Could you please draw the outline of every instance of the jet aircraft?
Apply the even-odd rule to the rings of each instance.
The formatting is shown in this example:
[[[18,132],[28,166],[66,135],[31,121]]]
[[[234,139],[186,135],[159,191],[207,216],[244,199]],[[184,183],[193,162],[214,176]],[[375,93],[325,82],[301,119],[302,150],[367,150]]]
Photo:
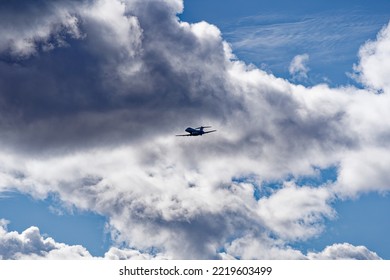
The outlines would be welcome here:
[[[204,128],[209,128],[212,126],[200,126],[202,127],[194,128],[189,127],[184,130],[189,134],[185,134],[177,135],[175,136],[201,136],[208,133],[214,132],[217,130],[204,131]]]

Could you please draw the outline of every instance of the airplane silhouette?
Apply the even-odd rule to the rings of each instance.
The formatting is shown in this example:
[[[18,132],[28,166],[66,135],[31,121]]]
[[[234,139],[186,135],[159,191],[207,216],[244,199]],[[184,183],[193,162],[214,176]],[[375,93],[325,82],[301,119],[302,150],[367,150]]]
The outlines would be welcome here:
[[[202,127],[194,128],[189,127],[184,130],[189,134],[187,134],[175,135],[178,136],[201,136],[208,133],[214,132],[217,130],[205,131],[204,132],[204,128],[209,128],[212,126],[200,126]]]

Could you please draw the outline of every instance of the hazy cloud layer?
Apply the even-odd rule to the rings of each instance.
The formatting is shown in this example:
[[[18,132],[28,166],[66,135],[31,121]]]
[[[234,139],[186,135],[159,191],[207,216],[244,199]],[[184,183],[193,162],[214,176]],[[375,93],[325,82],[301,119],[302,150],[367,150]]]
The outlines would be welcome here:
[[[375,82],[369,74],[388,60],[389,27],[385,27],[376,41],[368,43],[362,47],[356,74],[368,88],[332,88],[322,85],[306,88],[268,74],[236,59],[217,27],[204,22],[193,24],[179,21],[176,16],[183,8],[181,1],[136,1],[98,0],[42,3],[47,8],[39,10],[41,20],[28,27],[24,23],[26,18],[36,16],[37,11],[18,9],[19,0],[6,9],[8,14],[15,9],[25,16],[7,17],[7,25],[1,27],[10,37],[2,38],[0,44],[0,126],[1,130],[0,177],[0,190],[15,189],[42,199],[52,192],[57,194],[65,205],[96,212],[108,217],[114,242],[127,245],[123,248],[106,252],[109,258],[148,258],[156,255],[165,258],[315,258],[287,246],[289,241],[306,240],[321,233],[324,219],[335,218],[330,202],[341,197],[350,197],[366,191],[388,191],[390,178],[387,172],[390,134],[389,91],[385,75],[375,76]],[[314,175],[317,168],[338,167],[337,181],[319,186],[298,186],[294,181],[297,177]],[[212,125],[218,132],[202,137],[174,137],[189,125]],[[257,199],[253,194],[267,180],[284,181],[281,188]],[[16,237],[20,245],[31,232],[39,242],[57,248],[58,244],[42,238],[35,227]],[[89,256],[83,248],[77,247],[80,256]],[[11,235],[3,228],[3,241]],[[27,46],[19,47],[11,42],[21,42]],[[15,258],[16,252],[3,258]],[[62,16],[52,16],[55,10]],[[10,26],[17,26],[13,33]]]

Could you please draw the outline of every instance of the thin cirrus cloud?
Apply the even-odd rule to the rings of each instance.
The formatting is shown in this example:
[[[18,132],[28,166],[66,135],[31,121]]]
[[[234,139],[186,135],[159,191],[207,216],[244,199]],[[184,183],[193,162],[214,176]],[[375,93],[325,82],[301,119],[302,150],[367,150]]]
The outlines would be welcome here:
[[[24,17],[8,18],[8,26],[16,25],[15,38],[4,37],[0,39],[1,52],[0,73],[0,123],[2,134],[0,160],[0,191],[16,190],[41,200],[54,192],[65,205],[94,212],[107,217],[114,244],[107,254],[111,258],[262,258],[328,258],[328,254],[352,258],[362,249],[360,256],[376,256],[370,249],[348,245],[330,245],[332,249],[319,253],[306,254],[288,246],[289,242],[309,239],[322,233],[324,220],[336,217],[330,203],[336,199],[352,197],[366,191],[389,191],[389,176],[383,161],[378,161],[378,157],[390,158],[388,146],[390,117],[387,111],[389,93],[385,81],[374,81],[383,93],[379,94],[369,86],[363,89],[352,87],[331,88],[325,85],[317,85],[309,88],[291,83],[237,60],[216,26],[203,22],[192,24],[180,21],[175,15],[183,10],[182,1],[99,1],[43,2],[45,9],[39,10],[42,19],[27,28],[21,21],[35,15],[38,11],[20,10]],[[92,257],[83,247],[73,247],[43,238],[34,226],[20,234],[8,231],[3,220],[1,235],[2,247],[13,241],[19,244],[10,256],[0,251],[3,258],[66,256],[53,252],[67,250],[69,258]],[[377,40],[363,46],[356,72],[366,85],[372,85],[371,77],[379,70],[371,65],[390,58],[381,46],[389,43],[388,27],[384,27]],[[338,166],[337,180],[318,186],[297,186],[292,178],[313,175],[316,169]],[[213,125],[219,132],[195,139],[174,138],[175,134],[190,124]],[[268,179],[285,181],[280,189],[258,199],[254,195],[255,189]],[[35,238],[37,246],[28,251],[21,251],[26,238]],[[49,42],[49,38],[60,38],[63,43],[41,48]],[[17,40],[31,44],[24,49],[11,44]],[[1,13],[10,14],[13,10],[7,4]],[[50,17],[53,9],[66,17]],[[371,180],[356,172],[365,169]],[[363,52],[368,47],[376,51]]]
[[[341,10],[335,10],[304,14],[297,13],[287,14],[262,13],[256,16],[250,16],[234,21],[222,23],[223,35],[232,45],[236,53],[245,58],[245,62],[256,64],[269,71],[288,77],[289,63],[295,54],[304,52],[310,56],[313,67],[312,82],[309,78],[310,84],[315,84],[314,80],[323,81],[319,77],[321,70],[325,68],[329,74],[329,78],[337,84],[345,83],[345,72],[350,73],[350,67],[356,59],[357,45],[362,44],[380,29],[382,25],[388,21],[388,15],[377,13],[373,14],[358,8],[346,8]]]

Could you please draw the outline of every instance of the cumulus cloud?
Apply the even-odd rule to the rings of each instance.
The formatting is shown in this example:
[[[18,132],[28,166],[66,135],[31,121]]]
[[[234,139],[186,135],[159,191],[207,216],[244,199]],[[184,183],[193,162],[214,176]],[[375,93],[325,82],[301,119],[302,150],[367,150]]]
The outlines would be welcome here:
[[[2,28],[10,34],[11,23],[18,28],[14,40],[27,40],[32,44],[23,57],[7,40],[0,52],[0,126],[1,130],[0,175],[0,190],[15,189],[41,199],[55,192],[65,205],[96,212],[107,217],[111,228],[114,245],[124,244],[125,248],[109,250],[107,258],[221,258],[239,256],[246,258],[306,258],[302,253],[287,246],[289,241],[306,240],[321,233],[324,220],[335,217],[330,202],[340,196],[352,196],[364,191],[389,191],[386,161],[376,161],[379,155],[390,158],[388,146],[390,117],[386,106],[389,102],[389,95],[352,87],[336,88],[320,85],[307,88],[273,76],[235,59],[232,50],[217,27],[205,22],[191,24],[179,21],[176,15],[184,9],[181,1],[96,0],[92,1],[56,1],[39,11],[42,17],[58,23],[59,29],[37,22],[48,28],[45,36],[38,37],[39,32],[24,25],[24,17],[8,18],[9,24]],[[338,180],[318,187],[297,185],[294,178],[313,175],[316,169],[338,166]],[[206,137],[173,137],[188,125],[211,125],[219,131]],[[40,256],[47,256],[46,252],[61,246],[49,239],[42,238],[36,228],[29,228],[42,248]],[[253,193],[269,180],[284,181],[281,187],[258,199]],[[49,17],[54,8],[74,19],[72,28],[62,22],[67,17]],[[40,47],[59,35],[64,44],[55,44],[49,51]],[[74,256],[88,256],[84,249],[65,246],[63,250],[77,251]],[[17,236],[18,244],[27,243],[26,234]],[[20,10],[28,18],[38,12]],[[371,44],[380,44],[388,34],[383,32],[381,39]],[[362,70],[366,56],[363,52],[360,62]],[[253,249],[249,248],[250,240],[257,240]],[[364,169],[356,178],[351,174]],[[4,240],[10,235],[3,229]]]
[[[307,64],[309,60],[309,55],[307,54],[302,54],[300,55],[296,55],[292,60],[289,67],[289,72],[293,79],[293,80],[302,81],[307,80],[308,76],[307,75],[310,69],[308,68]]]
[[[272,229],[273,232],[280,235],[286,240],[293,239],[306,239],[322,232],[322,222],[324,218],[330,218],[334,217],[333,211],[328,203],[331,198],[330,192],[323,188],[318,188],[298,187],[293,184],[287,184],[283,189],[279,190],[269,197],[260,199],[258,212],[264,221],[265,225]]]
[[[14,231],[10,232],[7,229],[7,221],[3,220],[0,220],[0,259],[78,259],[91,258],[91,256],[87,250],[81,246],[78,245],[74,246],[70,246],[62,243],[58,243],[49,237],[46,238],[42,236],[38,228],[33,226],[20,233]]]
[[[229,257],[235,259],[237,258],[242,259],[274,259],[283,260],[302,259],[306,259],[306,257],[303,253],[298,250],[296,250],[285,244],[282,241],[273,239],[267,236],[259,236],[248,235],[236,239],[231,243],[226,245],[226,251],[223,255],[224,258],[228,259]]]
[[[112,246],[105,254],[103,257],[94,257],[89,253],[87,249],[79,245],[69,245],[57,242],[52,238],[41,234],[39,228],[33,226],[25,230],[21,233],[14,231],[8,231],[7,227],[8,221],[1,219],[0,222],[0,259],[52,259],[56,260],[77,259],[104,259],[111,260],[132,259],[137,260],[162,259],[165,257],[159,255],[153,256],[131,249],[120,249]]]
[[[334,244],[326,247],[323,251],[317,252],[308,252],[306,255],[298,250],[294,249],[280,241],[270,239],[270,238],[262,236],[257,237],[251,236],[244,236],[246,237],[239,238],[226,246],[226,252],[222,254],[225,259],[237,258],[244,259],[270,259],[289,260],[293,259],[310,260],[379,260],[381,259],[376,253],[371,251],[364,246],[355,246],[348,243],[338,244]]]
[[[1,18],[0,21],[1,25],[0,30],[2,34],[0,41],[0,51],[3,55],[8,53],[14,57],[27,58],[32,55],[36,55],[41,51],[47,51],[59,47],[67,46],[67,38],[80,39],[82,35],[79,29],[79,24],[78,19],[69,8],[58,0],[55,6],[48,1],[43,0],[35,1],[34,5],[18,0],[11,3],[4,2],[0,4],[1,10],[0,14]]]
[[[309,259],[313,259],[332,260],[342,259],[347,260],[347,259],[362,260],[377,260],[381,259],[376,253],[369,250],[364,246],[354,246],[347,243],[341,244],[334,244],[325,248],[322,252],[316,253],[308,253]]]
[[[388,92],[390,91],[390,86],[388,78],[390,73],[390,67],[387,62],[390,55],[390,25],[387,25],[380,31],[375,41],[367,41],[359,50],[360,63],[354,67],[358,75],[358,79],[365,85],[376,90]]]
[[[79,245],[72,246],[57,242],[50,237],[46,237],[42,235],[37,227],[33,226],[25,230],[21,233],[14,231],[8,231],[7,227],[8,221],[2,219],[0,222],[0,259],[11,259],[15,260],[28,259],[55,259],[59,260],[72,259],[95,259],[118,260],[137,260],[168,259],[172,257],[158,253],[153,255],[132,249],[112,247],[105,253],[103,257],[94,257],[89,253],[87,249]],[[309,252],[306,256],[297,250],[293,249],[279,240],[275,240],[265,235],[256,236],[252,235],[248,235],[234,240],[230,243],[225,245],[226,251],[219,254],[221,259],[317,259],[356,259],[360,260],[367,259],[380,259],[376,253],[372,252],[363,246],[354,246],[347,243],[328,246],[322,251],[317,253]]]

